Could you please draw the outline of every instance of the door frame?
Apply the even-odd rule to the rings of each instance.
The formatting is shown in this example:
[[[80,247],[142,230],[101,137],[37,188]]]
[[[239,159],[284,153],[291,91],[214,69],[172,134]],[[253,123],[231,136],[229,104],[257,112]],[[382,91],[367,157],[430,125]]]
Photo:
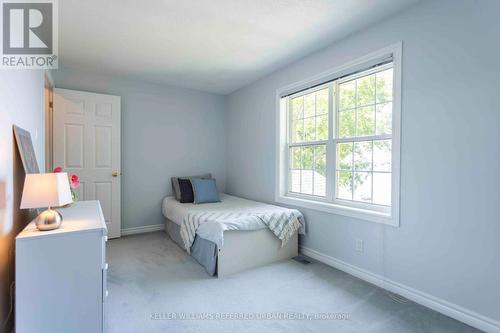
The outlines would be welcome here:
[[[55,85],[50,71],[45,70],[44,75],[44,84],[43,103],[44,107],[45,129],[45,172],[52,172],[54,167],[53,162],[53,101],[54,91]]]

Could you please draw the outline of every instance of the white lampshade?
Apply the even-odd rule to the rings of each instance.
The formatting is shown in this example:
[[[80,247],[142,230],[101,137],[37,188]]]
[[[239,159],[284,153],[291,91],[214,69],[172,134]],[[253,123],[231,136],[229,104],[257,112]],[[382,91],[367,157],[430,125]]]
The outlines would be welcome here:
[[[44,174],[27,174],[25,179],[20,209],[50,207],[59,207],[73,202],[67,173],[46,173]]]

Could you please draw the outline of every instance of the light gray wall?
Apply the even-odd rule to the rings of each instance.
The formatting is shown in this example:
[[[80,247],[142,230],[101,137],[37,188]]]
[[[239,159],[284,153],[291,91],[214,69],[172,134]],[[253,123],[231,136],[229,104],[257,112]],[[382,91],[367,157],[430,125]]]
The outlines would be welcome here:
[[[500,0],[444,0],[424,2],[381,23],[364,30],[228,96],[226,100],[227,169],[227,189],[229,193],[273,203],[275,178],[275,93],[278,88],[304,79],[399,41],[403,41],[401,193],[401,226],[397,228],[302,208],[308,223],[308,233],[300,242],[307,247],[494,319],[500,320],[500,219],[500,112],[499,108],[500,80]],[[355,252],[355,237],[365,241],[365,253],[360,255]]]
[[[122,128],[122,229],[163,223],[161,204],[163,198],[171,193],[170,177],[211,172],[216,179],[220,191],[225,189],[225,153],[224,100],[222,96],[185,89],[111,77],[89,72],[69,69],[60,69],[52,72],[56,87],[117,95],[121,96]]]
[[[10,332],[13,326],[13,312],[5,327],[1,326],[5,321],[10,309],[10,286],[14,279],[14,249],[15,245],[14,238],[25,226],[30,219],[28,212],[19,210],[20,201],[24,179],[24,171],[13,136],[12,125],[17,125],[31,132],[36,157],[41,171],[43,171],[45,163],[44,136],[44,106],[43,102],[44,78],[42,71],[28,70],[0,70],[0,332]]]

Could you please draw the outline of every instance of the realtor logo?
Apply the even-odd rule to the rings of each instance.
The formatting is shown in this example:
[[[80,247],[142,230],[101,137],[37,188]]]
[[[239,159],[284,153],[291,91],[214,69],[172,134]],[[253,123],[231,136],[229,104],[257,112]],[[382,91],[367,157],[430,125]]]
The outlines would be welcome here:
[[[1,3],[2,31],[1,35],[2,41],[2,57],[1,68],[28,69],[50,69],[57,68],[57,5],[56,0],[37,0],[29,2],[18,0],[3,0]]]

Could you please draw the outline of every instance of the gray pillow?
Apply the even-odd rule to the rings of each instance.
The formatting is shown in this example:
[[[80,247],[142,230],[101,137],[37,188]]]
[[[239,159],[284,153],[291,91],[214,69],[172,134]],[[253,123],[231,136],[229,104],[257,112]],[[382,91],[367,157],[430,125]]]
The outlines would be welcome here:
[[[172,191],[174,196],[177,201],[180,201],[181,195],[178,178],[185,178],[189,179],[196,178],[204,179],[208,179],[212,178],[211,172],[206,174],[198,175],[194,176],[182,177],[171,177]]]

